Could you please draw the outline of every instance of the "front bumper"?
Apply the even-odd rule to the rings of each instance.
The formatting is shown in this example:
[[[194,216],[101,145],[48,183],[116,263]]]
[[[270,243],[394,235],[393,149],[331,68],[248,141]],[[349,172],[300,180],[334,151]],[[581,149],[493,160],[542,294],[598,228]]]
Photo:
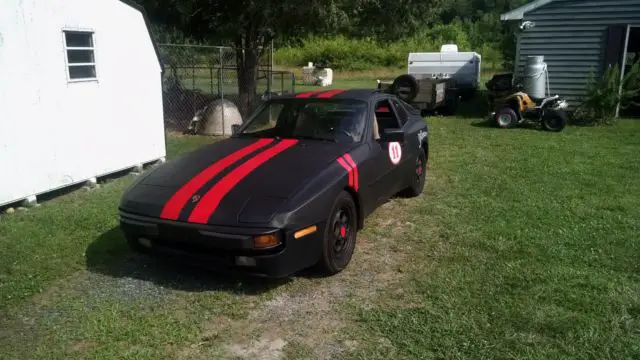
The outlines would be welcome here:
[[[317,231],[300,239],[294,239],[293,232],[285,229],[216,226],[184,223],[137,215],[120,211],[120,226],[129,242],[139,244],[141,239],[149,246],[144,248],[151,253],[166,256],[176,260],[184,260],[191,264],[209,269],[230,270],[271,277],[285,277],[314,264],[320,259],[322,246],[322,226]],[[278,246],[266,249],[255,249],[253,243],[254,236],[276,233],[281,242]]]

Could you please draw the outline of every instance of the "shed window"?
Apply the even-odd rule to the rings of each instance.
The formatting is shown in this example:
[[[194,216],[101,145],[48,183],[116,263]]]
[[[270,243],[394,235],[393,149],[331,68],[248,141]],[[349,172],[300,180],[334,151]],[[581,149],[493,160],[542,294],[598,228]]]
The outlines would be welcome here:
[[[85,31],[64,31],[64,36],[68,76],[69,80],[92,80],[97,78],[94,51],[93,33]]]

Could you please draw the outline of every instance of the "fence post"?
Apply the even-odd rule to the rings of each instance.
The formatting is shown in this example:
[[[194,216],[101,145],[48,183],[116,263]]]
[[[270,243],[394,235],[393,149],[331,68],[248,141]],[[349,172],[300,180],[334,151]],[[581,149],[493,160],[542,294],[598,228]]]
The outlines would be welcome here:
[[[267,84],[269,95],[273,91],[272,87],[273,77],[274,61],[273,56],[273,40],[271,40],[271,42],[269,52],[269,61],[268,82],[268,86]]]
[[[211,67],[209,68],[210,72],[210,87],[212,96],[214,94],[214,90],[213,79],[214,79],[213,72],[213,67]]]
[[[292,93],[296,94],[295,93],[295,88],[296,80],[295,75],[292,71],[291,73],[292,85]]]
[[[193,116],[195,116],[196,110],[196,101],[195,82],[195,65],[192,64],[192,100]]]
[[[222,135],[224,136],[226,135],[225,128],[225,113],[224,92],[223,88],[224,84],[224,72],[223,53],[223,49],[221,46],[219,50],[220,74],[221,72],[220,80],[222,84],[219,87],[220,91],[222,119]]]

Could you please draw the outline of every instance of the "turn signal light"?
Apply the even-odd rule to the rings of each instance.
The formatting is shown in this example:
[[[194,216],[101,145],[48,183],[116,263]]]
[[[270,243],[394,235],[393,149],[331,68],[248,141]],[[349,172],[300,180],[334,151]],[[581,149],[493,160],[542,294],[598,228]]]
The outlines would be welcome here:
[[[257,248],[268,248],[276,246],[281,243],[280,242],[275,234],[267,234],[269,235],[264,235],[256,236],[254,239],[254,247]]]
[[[312,233],[316,232],[317,228],[317,226],[313,225],[315,226],[311,226],[298,231],[294,233],[294,238],[297,239],[301,238]]]

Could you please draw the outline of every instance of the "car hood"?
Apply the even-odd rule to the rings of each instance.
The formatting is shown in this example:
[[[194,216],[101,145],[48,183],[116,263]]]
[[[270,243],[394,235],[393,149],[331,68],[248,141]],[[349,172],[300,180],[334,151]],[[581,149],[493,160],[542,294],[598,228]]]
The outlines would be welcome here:
[[[280,208],[307,182],[321,173],[339,157],[350,150],[354,145],[312,140],[273,140],[238,138],[231,138],[205,146],[191,153],[161,165],[146,174],[129,188],[123,197],[120,206],[123,211],[175,221],[215,225],[234,226],[253,224],[268,224]]]

